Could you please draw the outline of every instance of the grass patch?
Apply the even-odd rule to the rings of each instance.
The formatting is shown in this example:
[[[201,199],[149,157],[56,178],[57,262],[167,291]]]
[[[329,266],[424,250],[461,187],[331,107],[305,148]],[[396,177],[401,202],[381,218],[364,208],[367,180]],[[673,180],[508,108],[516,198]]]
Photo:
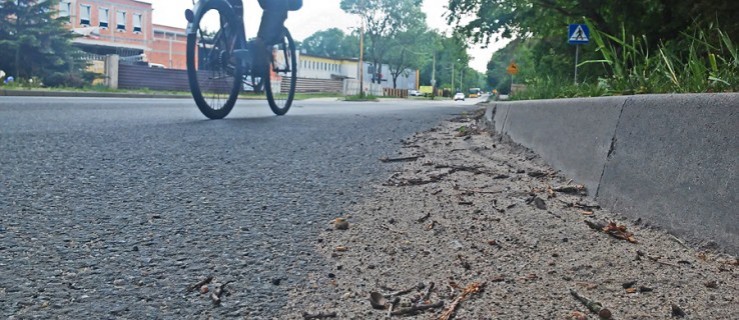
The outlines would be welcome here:
[[[343,101],[370,101],[377,102],[378,100],[379,99],[375,96],[371,95],[349,95],[351,96],[346,96]]]
[[[606,71],[606,76],[584,82],[578,85],[572,84],[570,79],[555,79],[541,75],[525,80],[526,90],[512,95],[511,100],[563,98],[662,93],[692,93],[735,92],[739,91],[739,51],[729,35],[716,27],[709,27],[707,31],[696,26],[683,33],[681,39],[666,43],[660,43],[652,49],[644,36],[627,35],[622,27],[620,35],[611,35],[598,31],[589,23],[592,31],[591,37],[602,59],[584,61],[579,65],[594,64],[602,65]]]

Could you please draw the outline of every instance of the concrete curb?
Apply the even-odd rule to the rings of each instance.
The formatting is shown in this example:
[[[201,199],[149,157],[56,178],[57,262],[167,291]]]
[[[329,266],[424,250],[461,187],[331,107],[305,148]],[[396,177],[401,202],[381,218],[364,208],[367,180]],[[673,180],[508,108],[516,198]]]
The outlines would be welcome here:
[[[737,205],[739,142],[739,93],[719,94],[640,95],[636,96],[508,102],[497,102],[487,108],[486,117],[489,127],[539,154],[554,167],[588,187],[591,196],[609,209],[663,228],[697,245],[718,248],[735,255],[739,255],[739,211]]]
[[[0,92],[0,96],[16,96],[39,97],[83,97],[106,98],[157,98],[180,99],[192,99],[192,97],[187,95],[161,94],[148,94],[126,93],[94,92],[57,91],[22,90],[8,90],[2,89]]]

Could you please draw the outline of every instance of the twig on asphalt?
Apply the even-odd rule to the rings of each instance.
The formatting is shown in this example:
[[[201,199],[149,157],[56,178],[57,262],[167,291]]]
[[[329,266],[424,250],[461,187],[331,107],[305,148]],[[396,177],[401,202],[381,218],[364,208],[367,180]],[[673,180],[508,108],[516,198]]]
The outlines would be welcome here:
[[[583,303],[591,312],[598,314],[599,317],[606,319],[611,319],[612,316],[610,310],[606,308],[599,302],[585,297],[581,295],[574,290],[570,288],[570,293],[579,301]]]
[[[437,308],[443,307],[444,303],[443,301],[438,301],[438,302],[431,304],[420,304],[414,305],[408,308],[404,308],[396,310],[392,312],[391,311],[391,315],[401,315],[414,314],[420,311]]]
[[[652,255],[647,255],[648,258],[653,261],[661,264],[676,267],[680,267],[679,265],[668,262],[658,260],[660,259],[660,257],[650,256]]]
[[[422,223],[426,221],[431,215],[430,211],[428,212],[422,217],[416,220],[417,222]]]
[[[414,161],[421,157],[425,157],[423,155],[420,155],[416,156],[403,157],[393,158],[387,158],[389,157],[380,158],[379,160],[382,162],[388,163],[389,162],[399,162],[410,161]]]
[[[685,242],[675,236],[671,234],[668,234],[669,237],[676,242],[685,248],[690,250],[691,248],[685,244]]]
[[[317,319],[330,318],[334,318],[338,317],[336,312],[324,313],[323,312],[313,315],[310,314],[306,312],[305,311],[302,315],[305,320]]]
[[[191,292],[201,287],[206,284],[210,283],[212,281],[213,277],[214,276],[209,276],[195,284],[190,286],[187,288],[187,292]]]
[[[404,231],[398,230],[391,228],[388,226],[384,224],[382,224],[381,227],[389,231],[395,232],[397,233],[406,234],[406,232]]]
[[[429,299],[430,297],[431,292],[433,289],[435,285],[435,283],[434,282],[430,282],[424,293],[422,297],[422,301],[425,301]]]
[[[404,295],[411,292],[415,290],[421,290],[425,288],[425,284],[421,283],[418,283],[412,287],[402,290],[394,292],[387,294],[384,295],[385,298],[398,297],[396,296]]]
[[[469,295],[480,292],[486,283],[480,283],[476,282],[467,286],[459,296],[453,300],[451,304],[447,307],[441,315],[439,320],[449,320],[454,313],[456,309],[460,302],[466,299]]]
[[[503,192],[503,190],[488,191],[477,189],[459,189],[459,191],[471,193],[493,194],[495,194]]]

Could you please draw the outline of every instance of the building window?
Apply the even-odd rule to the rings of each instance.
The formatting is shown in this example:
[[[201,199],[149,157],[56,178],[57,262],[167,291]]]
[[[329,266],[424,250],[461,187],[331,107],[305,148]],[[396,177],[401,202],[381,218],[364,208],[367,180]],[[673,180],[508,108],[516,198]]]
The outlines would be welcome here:
[[[69,18],[71,9],[71,2],[66,1],[62,1],[59,5],[59,17],[68,18]]]
[[[126,12],[122,11],[118,11],[117,13],[117,17],[116,21],[117,27],[116,29],[119,31],[125,31],[126,29]]]
[[[142,15],[140,14],[134,14],[133,17],[133,32],[136,33],[141,33],[142,31]]]
[[[91,8],[89,5],[80,5],[80,24],[84,26],[90,26]]]
[[[99,27],[106,29],[110,26],[108,24],[109,18],[109,9],[105,8],[99,8]]]

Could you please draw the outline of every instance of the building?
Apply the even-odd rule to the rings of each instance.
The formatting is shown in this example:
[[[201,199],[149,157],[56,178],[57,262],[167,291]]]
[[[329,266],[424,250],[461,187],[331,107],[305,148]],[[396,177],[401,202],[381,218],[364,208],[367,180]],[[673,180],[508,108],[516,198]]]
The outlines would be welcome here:
[[[359,60],[355,58],[345,58],[337,59],[304,54],[298,54],[298,77],[306,79],[331,79],[338,80],[359,78]],[[401,73],[397,79],[397,89],[417,89],[417,81],[418,71],[408,69]],[[381,84],[383,88],[393,88],[393,82],[389,72],[390,68],[385,63],[382,68],[385,74],[382,77]],[[365,61],[363,64],[363,77],[365,82],[371,83],[373,79],[373,72],[375,68],[370,63]]]
[[[134,0],[61,0],[59,7],[59,16],[69,18],[68,27],[82,36],[74,40],[75,44],[88,53],[99,55],[118,54],[122,61],[146,61],[151,66],[162,67],[170,69],[186,69],[186,49],[187,35],[183,28],[153,24],[154,9],[150,2]],[[304,54],[298,54],[298,77],[309,83],[313,82],[315,90],[330,83],[346,80],[357,80],[359,76],[358,58],[335,59]],[[417,89],[417,70],[406,70],[398,79],[397,89]],[[368,83],[372,82],[373,67],[366,61],[363,65],[364,82]],[[389,71],[385,71],[382,83],[377,87],[392,88],[393,84]],[[96,68],[101,69],[103,64],[97,63]],[[381,70],[389,70],[386,64]],[[183,27],[185,23],[183,15]]]
[[[73,41],[85,52],[103,55],[110,54],[118,54],[124,59],[142,59],[152,64],[159,65],[169,68],[186,69],[186,36],[184,28],[179,28],[153,24],[152,20],[154,11],[150,2],[133,0],[62,0],[59,5],[59,17],[69,17],[69,28],[82,36]]]

